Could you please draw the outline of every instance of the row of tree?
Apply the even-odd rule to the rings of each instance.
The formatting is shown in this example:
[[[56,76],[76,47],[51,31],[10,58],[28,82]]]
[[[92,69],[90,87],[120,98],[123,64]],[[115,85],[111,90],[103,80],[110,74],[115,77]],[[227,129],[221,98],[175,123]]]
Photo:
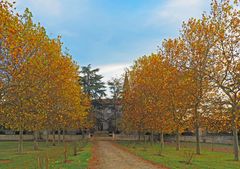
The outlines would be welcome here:
[[[128,131],[149,132],[161,133],[163,143],[163,133],[176,133],[176,149],[180,150],[180,133],[186,129],[190,129],[195,132],[196,138],[196,153],[200,155],[200,129],[204,129],[214,132],[232,132],[233,136],[234,156],[235,160],[239,160],[238,136],[240,108],[240,26],[239,0],[233,1],[227,0],[219,2],[213,0],[211,6],[211,10],[210,14],[204,13],[200,19],[192,18],[182,24],[181,35],[177,38],[164,40],[157,54],[153,54],[149,56],[144,56],[138,59],[131,68],[127,72],[125,77],[123,99],[123,128]]]
[[[0,1],[0,124],[7,128],[20,132],[20,137],[19,152],[22,152],[23,130],[33,131],[35,136],[41,130],[52,131],[54,135],[56,130],[63,131],[70,129],[88,128],[92,125],[88,119],[88,113],[90,106],[89,96],[85,95],[79,82],[79,68],[76,63],[72,60],[70,55],[62,52],[62,44],[59,36],[55,40],[48,36],[44,28],[39,24],[32,23],[32,14],[27,8],[23,15],[19,15],[14,8],[14,4],[4,1]]]

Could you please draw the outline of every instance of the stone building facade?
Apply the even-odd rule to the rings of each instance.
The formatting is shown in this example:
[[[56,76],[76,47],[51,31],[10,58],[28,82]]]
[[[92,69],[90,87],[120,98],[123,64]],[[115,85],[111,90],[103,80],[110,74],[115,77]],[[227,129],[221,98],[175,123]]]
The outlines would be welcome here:
[[[93,101],[95,120],[96,120],[95,125],[95,130],[98,131],[118,131],[120,127],[120,122],[122,115],[120,101],[114,103],[112,99],[101,99],[103,100]]]

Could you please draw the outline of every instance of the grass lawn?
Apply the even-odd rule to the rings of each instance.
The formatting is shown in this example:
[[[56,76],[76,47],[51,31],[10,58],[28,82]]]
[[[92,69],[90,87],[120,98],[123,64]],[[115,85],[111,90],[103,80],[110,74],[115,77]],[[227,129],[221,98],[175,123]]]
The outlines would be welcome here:
[[[195,148],[193,143],[186,143],[182,144],[182,147],[180,151],[176,151],[175,144],[165,144],[164,148],[162,152],[162,156],[159,155],[160,144],[145,144],[142,142],[137,143],[126,141],[119,141],[118,143],[128,148],[132,152],[137,155],[147,160],[153,161],[153,162],[161,164],[172,169],[240,169],[240,162],[233,161],[232,146],[228,145],[222,145],[220,144],[214,145],[214,151],[211,151],[211,144],[202,144],[202,155],[195,155]],[[190,155],[194,154],[193,159],[191,164],[186,164],[186,161]]]
[[[64,163],[64,145],[62,142],[60,145],[47,147],[45,142],[39,142],[39,151],[33,151],[33,142],[24,142],[24,150],[23,154],[17,154],[17,148],[18,142],[0,142],[0,169],[39,169],[41,164],[45,166],[46,157],[48,157],[49,169],[86,169],[88,165],[88,161],[91,157],[91,142],[80,144],[85,146],[80,150],[80,148],[78,145],[78,152],[77,156],[73,156],[73,143],[67,143],[67,163]]]

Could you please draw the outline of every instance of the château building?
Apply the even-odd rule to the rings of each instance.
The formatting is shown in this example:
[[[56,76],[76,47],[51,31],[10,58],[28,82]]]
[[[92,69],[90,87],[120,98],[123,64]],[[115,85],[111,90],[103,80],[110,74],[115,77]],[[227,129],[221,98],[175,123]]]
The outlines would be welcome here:
[[[95,125],[94,129],[97,131],[119,131],[120,127],[120,121],[122,116],[122,112],[120,102],[119,100],[115,102],[115,105],[113,99],[102,99],[100,100],[94,100],[93,103],[94,110],[93,110],[95,118]]]

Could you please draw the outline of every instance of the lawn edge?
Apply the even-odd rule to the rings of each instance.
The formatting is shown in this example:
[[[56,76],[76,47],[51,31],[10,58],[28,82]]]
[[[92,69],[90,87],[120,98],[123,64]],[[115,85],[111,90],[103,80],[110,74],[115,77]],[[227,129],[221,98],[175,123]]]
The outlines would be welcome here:
[[[115,141],[109,141],[111,144],[117,148],[121,149],[121,150],[125,151],[125,152],[135,156],[136,157],[145,162],[155,166],[156,167],[160,169],[171,169],[167,167],[162,164],[149,160],[146,159],[142,157],[131,151],[126,147],[122,145],[121,145]]]
[[[91,158],[89,161],[88,165],[88,169],[97,169],[97,167],[99,163],[99,161],[97,149],[98,145],[97,141],[93,140],[90,142],[92,142],[91,155],[92,153]]]

